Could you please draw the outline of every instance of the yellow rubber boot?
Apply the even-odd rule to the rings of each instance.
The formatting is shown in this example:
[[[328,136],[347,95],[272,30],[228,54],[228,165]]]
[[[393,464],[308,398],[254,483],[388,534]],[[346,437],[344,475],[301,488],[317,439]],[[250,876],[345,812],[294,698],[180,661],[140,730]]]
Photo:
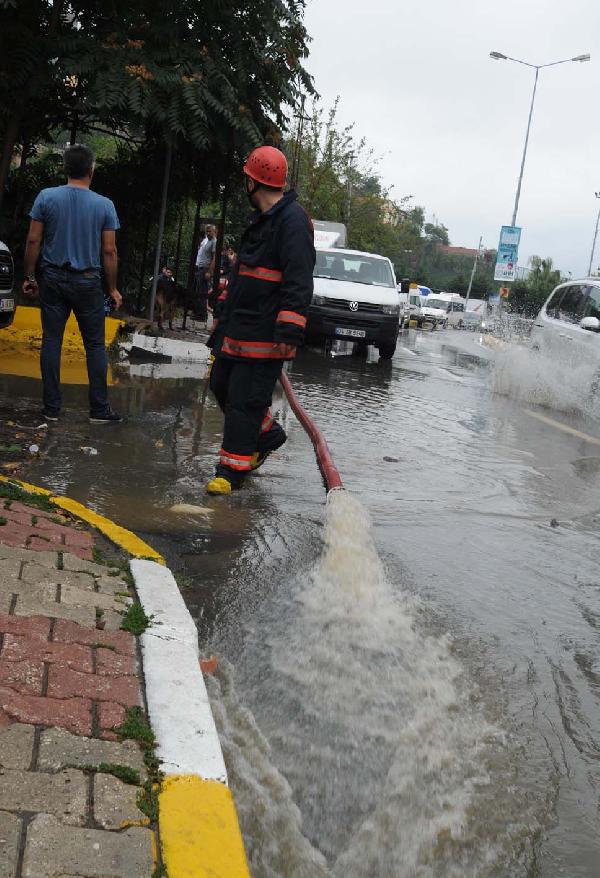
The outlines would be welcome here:
[[[209,494],[214,495],[227,495],[232,493],[232,484],[226,479],[222,477],[215,477],[207,483],[206,489]]]

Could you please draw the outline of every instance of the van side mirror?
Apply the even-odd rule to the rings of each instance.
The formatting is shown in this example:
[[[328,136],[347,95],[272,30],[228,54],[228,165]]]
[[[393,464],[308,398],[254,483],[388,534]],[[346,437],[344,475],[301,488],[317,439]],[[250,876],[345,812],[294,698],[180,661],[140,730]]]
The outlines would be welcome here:
[[[589,331],[599,333],[600,331],[600,321],[597,317],[589,316],[583,318],[580,322],[580,328]]]

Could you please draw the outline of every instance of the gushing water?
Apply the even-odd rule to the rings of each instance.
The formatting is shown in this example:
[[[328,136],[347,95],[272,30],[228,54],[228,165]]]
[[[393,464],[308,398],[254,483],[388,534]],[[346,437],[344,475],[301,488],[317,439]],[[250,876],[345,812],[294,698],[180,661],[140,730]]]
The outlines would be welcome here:
[[[530,857],[530,841],[538,826],[535,816],[508,780],[515,768],[511,745],[499,727],[486,719],[476,688],[467,682],[448,638],[424,634],[424,610],[416,599],[391,587],[372,540],[368,514],[347,492],[334,492],[327,505],[323,554],[312,572],[296,579],[295,612],[284,636],[276,633],[269,642],[271,667],[264,670],[279,679],[272,707],[274,715],[269,744],[235,694],[230,666],[224,668],[211,684],[211,697],[224,748],[254,878],[419,878],[509,875],[507,864]]]

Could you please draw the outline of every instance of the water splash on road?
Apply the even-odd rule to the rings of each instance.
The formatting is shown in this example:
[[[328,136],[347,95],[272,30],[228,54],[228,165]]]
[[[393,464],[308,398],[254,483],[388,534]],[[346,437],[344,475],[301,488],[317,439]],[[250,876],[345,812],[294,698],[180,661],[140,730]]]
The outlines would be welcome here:
[[[372,540],[369,517],[362,506],[342,490],[329,495],[322,556],[309,576],[298,577],[293,624],[269,641],[271,664],[278,676],[271,709],[277,714],[270,748],[249,711],[236,699],[230,668],[211,684],[211,694],[255,878],[296,878],[328,876],[358,878],[492,875],[499,861],[513,860],[516,848],[537,832],[537,822],[513,790],[508,797],[506,775],[515,769],[504,732],[485,717],[477,693],[466,681],[449,639],[425,634],[421,622],[423,608],[414,597],[393,591]],[[294,803],[294,791],[304,790],[301,811]]]

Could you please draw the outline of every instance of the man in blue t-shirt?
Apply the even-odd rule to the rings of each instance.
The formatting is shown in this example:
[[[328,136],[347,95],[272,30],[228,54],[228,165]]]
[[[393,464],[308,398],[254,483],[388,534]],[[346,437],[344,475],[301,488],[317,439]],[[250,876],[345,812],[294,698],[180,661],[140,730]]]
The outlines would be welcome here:
[[[117,309],[123,300],[117,288],[117,254],[115,235],[119,222],[113,202],[90,190],[94,167],[94,155],[87,146],[76,144],[67,148],[63,160],[68,184],[42,190],[35,199],[30,215],[31,221],[25,249],[23,293],[29,298],[40,297],[43,334],[40,359],[43,387],[44,416],[47,420],[58,421],[62,401],[60,385],[60,362],[64,328],[72,310],[75,314],[85,346],[89,385],[90,421],[94,423],[118,422],[122,418],[109,407],[107,389],[107,361],[104,325],[104,296],[100,272],[102,265],[109,295]],[[39,291],[35,272],[39,260]]]

